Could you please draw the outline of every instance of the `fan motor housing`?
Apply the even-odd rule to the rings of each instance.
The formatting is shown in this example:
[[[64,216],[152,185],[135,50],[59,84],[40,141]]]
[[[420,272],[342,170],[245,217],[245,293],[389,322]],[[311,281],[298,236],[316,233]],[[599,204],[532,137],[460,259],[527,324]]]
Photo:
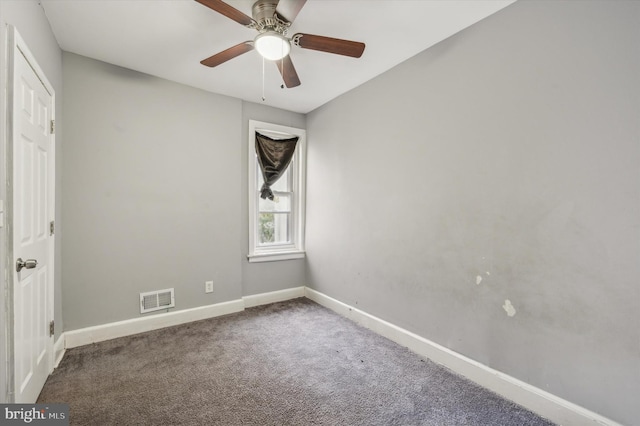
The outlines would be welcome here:
[[[252,6],[252,17],[258,24],[256,29],[261,32],[270,30],[275,31],[285,36],[287,28],[290,24],[279,19],[276,13],[278,2],[271,0],[259,0]]]
[[[277,1],[264,0],[260,0],[253,4],[252,13],[253,19],[259,22],[266,19],[271,18],[276,14]]]

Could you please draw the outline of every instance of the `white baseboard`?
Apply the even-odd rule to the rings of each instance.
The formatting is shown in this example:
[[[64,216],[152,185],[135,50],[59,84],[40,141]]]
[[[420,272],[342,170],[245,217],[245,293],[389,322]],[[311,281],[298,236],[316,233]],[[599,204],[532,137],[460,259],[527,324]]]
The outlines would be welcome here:
[[[80,329],[65,332],[65,347],[70,348],[140,333],[213,317],[244,311],[244,303],[242,299],[230,301],[206,306],[137,318]]]
[[[620,424],[598,414],[510,376],[493,369],[438,344],[328,296],[315,290],[305,287],[305,297],[310,299],[399,344],[408,348],[414,352],[444,366],[490,390],[558,424],[566,426],[581,426],[592,425],[621,426]]]
[[[254,295],[252,295],[243,297],[244,305],[247,308],[288,300],[305,296],[305,287],[298,287]]]
[[[71,348],[107,340],[131,335],[185,323],[219,316],[242,311],[246,308],[282,301],[305,296],[305,286],[243,297],[241,299],[200,307],[142,317],[64,332],[56,344],[64,345],[63,348]],[[62,354],[60,354],[56,364],[60,361]]]
[[[54,352],[53,356],[54,362],[53,368],[57,368],[65,353],[65,348],[66,334],[62,333],[54,343]]]

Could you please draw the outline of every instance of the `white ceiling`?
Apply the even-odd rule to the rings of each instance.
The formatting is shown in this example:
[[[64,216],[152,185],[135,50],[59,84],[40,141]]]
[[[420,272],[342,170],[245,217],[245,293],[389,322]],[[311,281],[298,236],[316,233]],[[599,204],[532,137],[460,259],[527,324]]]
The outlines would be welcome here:
[[[444,39],[507,6],[514,0],[308,0],[289,30],[289,36],[300,32],[364,42],[366,46],[363,56],[359,59],[293,47],[291,56],[302,84],[293,89],[281,88],[281,77],[275,65],[267,62],[265,68],[265,102],[262,101],[262,60],[257,52],[252,51],[214,68],[204,67],[199,61],[240,42],[252,40],[257,33],[192,0],[40,0],[60,46],[64,50],[212,92],[302,113],[306,113],[361,84]],[[228,0],[230,5],[250,16],[253,0]]]

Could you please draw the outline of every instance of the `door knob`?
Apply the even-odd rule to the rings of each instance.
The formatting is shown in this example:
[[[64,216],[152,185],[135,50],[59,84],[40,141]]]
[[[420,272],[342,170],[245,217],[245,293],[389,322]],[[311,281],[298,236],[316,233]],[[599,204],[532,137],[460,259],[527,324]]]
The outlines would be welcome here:
[[[38,263],[36,259],[30,259],[26,260],[26,261],[21,258],[18,258],[16,262],[16,271],[19,272],[24,268],[28,269],[32,269],[36,267]]]

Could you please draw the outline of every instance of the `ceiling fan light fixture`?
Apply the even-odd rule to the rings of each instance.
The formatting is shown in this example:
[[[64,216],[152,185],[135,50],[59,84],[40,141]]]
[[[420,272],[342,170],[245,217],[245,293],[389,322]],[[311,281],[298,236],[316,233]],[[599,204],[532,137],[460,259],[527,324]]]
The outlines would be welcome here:
[[[291,48],[289,40],[285,36],[273,31],[268,31],[257,36],[254,40],[254,44],[255,48],[265,59],[274,61],[282,59],[289,54]]]

